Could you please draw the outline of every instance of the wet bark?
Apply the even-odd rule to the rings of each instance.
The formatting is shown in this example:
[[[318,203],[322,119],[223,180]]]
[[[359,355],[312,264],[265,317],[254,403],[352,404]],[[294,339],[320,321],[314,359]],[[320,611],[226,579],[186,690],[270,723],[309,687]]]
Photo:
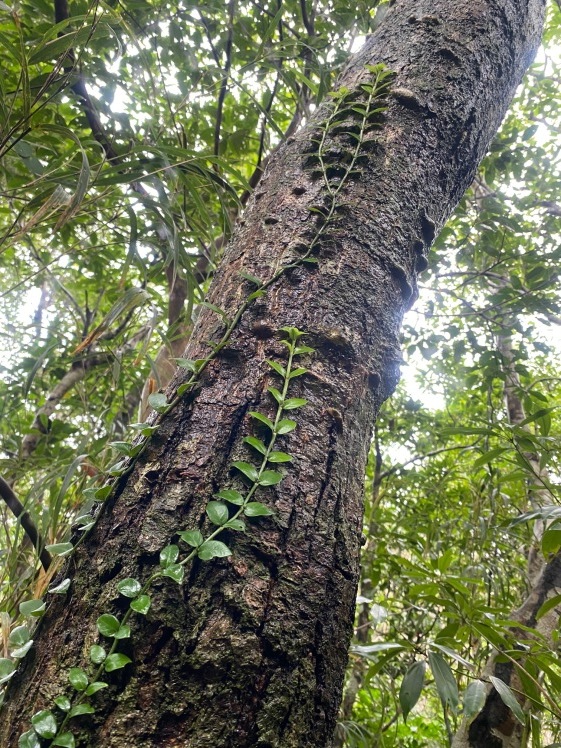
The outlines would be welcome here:
[[[384,61],[396,74],[386,122],[366,152],[362,175],[345,190],[346,210],[319,250],[319,265],[296,268],[283,276],[242,318],[229,343],[204,374],[200,389],[167,417],[117,497],[105,506],[94,531],[72,560],[73,583],[67,599],[54,601],[42,620],[35,649],[26,657],[11,689],[0,729],[0,744],[12,748],[34,712],[65,688],[68,667],[79,665],[95,637],[95,621],[101,611],[119,611],[116,583],[125,576],[144,578],[153,570],[160,549],[180,530],[201,525],[206,503],[218,487],[232,485],[231,460],[248,458],[242,439],[254,429],[247,411],[271,409],[266,387],[273,383],[265,359],[283,356],[275,331],[287,323],[306,331],[316,353],[309,362],[310,374],[295,380],[293,394],[309,399],[295,432],[281,439],[281,446],[295,457],[284,481],[263,496],[276,515],[256,521],[247,532],[228,539],[234,554],[228,559],[193,565],[183,586],[159,584],[147,620],[134,620],[132,640],[123,646],[134,662],[114,675],[111,688],[96,695],[97,714],[74,720],[84,746],[187,747],[328,748],[332,740],[352,628],[359,563],[363,477],[371,430],[378,408],[396,385],[400,360],[398,336],[402,315],[416,297],[415,274],[426,265],[426,250],[471,181],[540,38],[543,0],[400,0],[346,68],[340,83],[352,89],[369,78],[365,65]],[[311,135],[327,114],[323,107],[310,124],[281,147],[269,165],[230,244],[211,290],[210,301],[231,314],[252,289],[238,274],[242,269],[264,279],[298,256],[298,248],[312,236],[317,216],[307,209],[321,199],[322,183],[307,166]],[[223,329],[215,313],[203,309],[185,354],[199,359]],[[334,150],[340,148],[342,135],[332,134]]]

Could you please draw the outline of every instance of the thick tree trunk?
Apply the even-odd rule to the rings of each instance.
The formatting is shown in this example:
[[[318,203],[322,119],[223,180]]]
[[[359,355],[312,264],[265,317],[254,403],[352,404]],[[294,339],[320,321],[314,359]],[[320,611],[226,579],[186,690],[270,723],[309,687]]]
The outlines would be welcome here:
[[[363,473],[373,421],[380,405],[395,387],[400,362],[398,336],[402,314],[414,300],[416,271],[424,267],[427,248],[467,187],[539,42],[544,1],[532,0],[401,0],[348,66],[340,82],[352,90],[368,79],[367,65],[383,61],[396,73],[387,119],[361,164],[363,172],[344,192],[345,211],[320,246],[318,265],[293,268],[244,314],[228,345],[208,368],[197,392],[167,416],[117,497],[106,505],[91,535],[72,560],[73,582],[68,598],[52,603],[41,623],[35,650],[26,658],[10,692],[0,732],[1,745],[11,748],[35,711],[66,687],[67,668],[79,665],[96,637],[95,622],[101,611],[120,609],[115,585],[123,576],[146,578],[157,563],[158,552],[178,530],[201,525],[206,503],[218,487],[231,484],[230,461],[248,456],[241,439],[254,430],[247,411],[270,409],[270,370],[264,360],[282,355],[275,332],[283,325],[294,325],[310,334],[305,341],[316,348],[308,375],[295,380],[294,390],[309,400],[296,431],[278,441],[295,457],[284,481],[264,498],[276,513],[230,539],[232,558],[193,565],[183,586],[158,584],[147,620],[135,620],[127,651],[134,663],[117,672],[111,689],[96,694],[97,714],[75,720],[85,746],[110,748],[136,746],[325,748],[331,744],[352,628],[361,530]],[[311,139],[327,115],[323,107],[312,122],[278,150],[249,205],[211,290],[210,300],[231,315],[252,289],[238,277],[242,269],[266,280],[277,268],[298,257],[298,248],[310,240],[319,217],[308,208],[322,200],[322,183],[307,165],[315,146]],[[222,333],[214,312],[204,309],[186,353],[193,360],[208,352],[206,343]],[[348,147],[347,136],[334,131],[327,135],[334,152]]]

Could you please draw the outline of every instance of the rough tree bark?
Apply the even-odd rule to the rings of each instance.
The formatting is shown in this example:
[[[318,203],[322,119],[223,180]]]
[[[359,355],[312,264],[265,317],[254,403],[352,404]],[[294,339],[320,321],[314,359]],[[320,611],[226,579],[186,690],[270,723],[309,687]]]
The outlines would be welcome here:
[[[347,206],[333,234],[321,245],[318,265],[297,268],[282,277],[242,318],[230,342],[205,373],[200,389],[167,417],[115,500],[106,505],[93,532],[72,560],[73,582],[68,599],[53,602],[41,622],[36,645],[12,683],[0,732],[1,745],[11,748],[33,712],[64,688],[67,668],[80,664],[95,637],[95,622],[100,611],[120,609],[115,585],[122,576],[146,577],[157,562],[158,552],[178,530],[200,525],[206,503],[218,487],[230,484],[228,465],[247,454],[241,438],[254,430],[247,411],[271,408],[266,388],[271,382],[265,359],[281,355],[276,329],[292,324],[310,334],[306,341],[316,348],[309,374],[295,381],[294,390],[309,400],[296,431],[284,439],[294,461],[282,483],[265,497],[276,513],[230,539],[233,557],[193,566],[183,587],[160,584],[147,620],[136,621],[128,651],[134,663],[117,673],[112,689],[100,692],[96,716],[75,720],[85,746],[148,746],[322,748],[331,745],[352,629],[361,531],[363,474],[371,431],[378,408],[396,385],[400,360],[398,336],[402,315],[415,298],[415,273],[426,265],[426,250],[468,185],[539,42],[545,0],[397,0],[374,35],[348,65],[339,83],[352,89],[369,78],[365,65],[383,61],[396,73],[387,118],[363,164],[363,177],[350,183],[344,197]],[[311,135],[327,115],[322,107],[310,124],[278,150],[249,204],[211,289],[210,300],[231,314],[252,289],[239,278],[242,269],[264,279],[297,255],[295,247],[307,242],[317,217],[307,209],[319,200],[322,183],[307,169]],[[216,315],[205,308],[198,321],[186,354],[195,359],[208,351],[205,343],[220,333]],[[340,148],[339,135],[331,134],[333,149]]]

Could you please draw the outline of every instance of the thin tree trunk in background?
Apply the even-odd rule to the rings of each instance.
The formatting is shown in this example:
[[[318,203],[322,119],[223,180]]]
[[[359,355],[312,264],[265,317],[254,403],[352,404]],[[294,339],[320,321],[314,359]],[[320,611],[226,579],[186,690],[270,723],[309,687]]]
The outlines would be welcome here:
[[[426,250],[469,184],[539,43],[544,7],[543,0],[400,0],[346,69],[339,83],[353,89],[368,79],[367,65],[384,61],[396,74],[386,122],[364,156],[362,177],[351,182],[344,193],[345,211],[320,248],[318,266],[297,267],[279,279],[243,316],[229,343],[208,368],[197,391],[166,417],[116,499],[106,504],[94,530],[72,560],[73,584],[67,598],[54,600],[40,624],[36,645],[12,683],[0,732],[1,745],[12,748],[34,712],[66,688],[67,668],[83,664],[84,653],[96,639],[95,622],[101,611],[119,611],[115,584],[124,577],[146,578],[157,563],[159,550],[180,530],[200,526],[206,504],[218,487],[231,485],[230,461],[248,458],[242,437],[254,432],[249,410],[271,411],[266,386],[275,383],[265,359],[284,355],[275,332],[287,323],[308,332],[306,342],[316,348],[308,375],[295,380],[293,393],[308,398],[296,431],[278,442],[295,457],[284,481],[263,498],[276,512],[228,540],[234,554],[228,559],[193,565],[183,586],[158,583],[147,620],[135,620],[127,651],[134,663],[117,672],[111,689],[99,693],[97,714],[76,721],[83,744],[93,748],[151,747],[324,748],[331,745],[351,636],[359,565],[364,470],[373,423],[380,405],[396,386],[400,360],[398,337],[402,316],[416,296],[416,272],[426,266]],[[311,140],[328,114],[323,106],[310,124],[276,152],[227,250],[208,299],[231,316],[252,289],[238,275],[242,270],[264,279],[298,256],[297,248],[313,237],[317,216],[308,210],[322,198],[322,183],[306,165],[316,146]],[[203,308],[185,355],[194,360],[208,353],[207,342],[222,334],[220,319]],[[346,136],[328,133],[327,145],[337,154]]]
[[[528,549],[527,577],[530,590],[522,606],[508,617],[522,626],[533,628],[554,647],[553,634],[557,630],[561,613],[561,605],[555,606],[537,621],[536,614],[547,599],[558,594],[561,587],[561,554],[557,554],[546,564],[541,554],[540,543],[545,527],[544,520],[535,520],[533,528],[532,541]],[[493,686],[489,683],[486,701],[482,710],[468,727],[464,722],[454,737],[453,748],[523,748],[527,743],[524,726],[516,719]],[[523,388],[516,367],[516,353],[511,336],[507,333],[502,332],[497,335],[497,350],[501,355],[503,372],[505,376],[504,395],[509,424],[530,430],[524,423],[526,415],[522,399]],[[549,480],[548,471],[541,467],[538,453],[531,452],[523,454],[530,469],[527,484],[527,511],[552,504],[554,499],[547,487]],[[495,676],[514,689],[515,693],[525,690],[513,661],[497,662],[495,652],[483,670],[482,677]],[[513,628],[512,633],[515,640],[525,640],[532,636],[526,631]],[[524,710],[529,709],[529,702],[520,696],[519,701]]]

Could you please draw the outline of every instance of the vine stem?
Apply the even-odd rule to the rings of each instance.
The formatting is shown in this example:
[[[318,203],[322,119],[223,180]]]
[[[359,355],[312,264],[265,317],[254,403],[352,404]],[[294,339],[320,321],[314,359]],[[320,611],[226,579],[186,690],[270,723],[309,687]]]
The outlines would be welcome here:
[[[284,378],[281,396],[277,404],[277,408],[271,431],[271,436],[257,472],[257,476],[249,490],[241,506],[228,521],[236,520],[243,514],[246,506],[253,497],[260,486],[260,480],[266,468],[278,436],[277,429],[282,417],[284,410],[283,406],[287,396],[290,383],[297,338],[291,340],[288,347],[289,353]],[[98,682],[104,673],[106,659],[117,651],[119,639],[114,637],[112,644],[103,661],[98,667],[93,676],[91,682]],[[164,573],[159,570],[152,573],[135,596],[137,598],[146,594],[152,585],[157,579],[165,577]],[[71,718],[71,712],[69,709],[48,746],[61,734]],[[184,567],[196,557],[200,546],[197,546],[178,564]],[[219,525],[201,544],[202,545],[214,539],[228,527]],[[119,623],[121,627],[127,625],[134,610],[130,606]],[[79,693],[72,706],[77,706],[83,703],[87,697],[86,688]]]

